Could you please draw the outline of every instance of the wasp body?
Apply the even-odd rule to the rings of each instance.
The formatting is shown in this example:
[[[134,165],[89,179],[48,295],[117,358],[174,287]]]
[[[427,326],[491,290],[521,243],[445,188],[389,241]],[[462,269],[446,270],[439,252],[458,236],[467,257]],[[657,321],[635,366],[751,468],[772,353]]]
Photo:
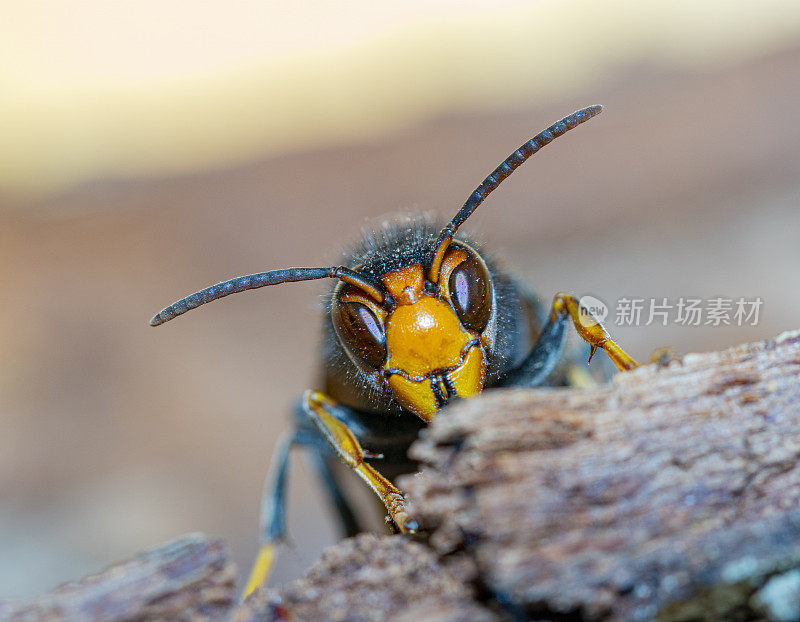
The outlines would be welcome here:
[[[342,266],[323,268],[293,268],[255,274],[222,282],[172,304],[150,320],[154,326],[212,300],[245,290],[294,281],[327,278],[338,279],[330,294],[323,327],[325,343],[320,391],[306,391],[296,411],[293,429],[286,435],[274,459],[262,503],[262,547],[245,593],[262,584],[272,563],[275,543],[285,537],[285,495],[290,449],[295,446],[307,447],[348,535],[360,531],[358,518],[343,494],[331,463],[337,456],[372,488],[384,505],[393,524],[400,532],[413,532],[419,527],[407,513],[404,496],[391,481],[395,476],[415,470],[405,453],[422,428],[452,399],[473,397],[487,387],[536,386],[563,382],[554,376],[570,321],[592,349],[602,348],[620,370],[638,365],[610,337],[600,323],[569,294],[556,294],[549,313],[542,317],[540,304],[512,277],[499,268],[479,245],[456,233],[462,223],[504,179],[544,145],[602,111],[594,106],[575,111],[518,148],[477,187],[453,219],[442,227],[426,216],[407,216],[382,225],[346,255]]]

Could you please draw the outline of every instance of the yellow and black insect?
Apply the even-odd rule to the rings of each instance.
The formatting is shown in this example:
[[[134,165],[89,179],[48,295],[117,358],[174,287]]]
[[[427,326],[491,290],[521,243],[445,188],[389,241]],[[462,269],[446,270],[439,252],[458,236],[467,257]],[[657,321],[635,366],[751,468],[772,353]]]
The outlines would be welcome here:
[[[379,228],[346,256],[345,266],[317,268],[291,268],[248,275],[222,282],[179,300],[155,315],[150,322],[154,327],[203,304],[234,293],[281,283],[327,278],[336,279],[324,321],[323,391],[306,390],[296,411],[291,430],[280,445],[262,502],[262,545],[245,594],[263,584],[274,558],[274,545],[285,536],[285,497],[290,447],[308,447],[347,535],[360,532],[359,519],[344,495],[332,468],[336,455],[375,491],[399,532],[415,532],[419,526],[407,515],[404,494],[390,481],[398,475],[416,470],[405,453],[422,428],[452,399],[472,397],[488,387],[530,387],[564,382],[552,377],[561,355],[569,320],[595,353],[601,347],[620,370],[628,370],[638,365],[610,337],[604,328],[571,294],[557,293],[548,314],[540,318],[538,302],[512,277],[500,270],[478,245],[455,232],[494,189],[541,147],[601,112],[602,106],[589,106],[566,116],[518,148],[475,189],[457,215],[443,227],[424,217],[404,217]],[[381,474],[369,461],[378,461]]]

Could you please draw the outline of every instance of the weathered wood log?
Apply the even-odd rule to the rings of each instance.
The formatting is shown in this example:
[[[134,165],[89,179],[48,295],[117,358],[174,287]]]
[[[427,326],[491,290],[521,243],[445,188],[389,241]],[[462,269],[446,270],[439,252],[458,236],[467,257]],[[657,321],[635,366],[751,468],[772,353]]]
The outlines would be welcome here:
[[[200,534],[189,534],[77,582],[65,584],[45,595],[20,603],[0,602],[0,619],[21,622],[50,620],[85,621],[182,620],[217,620],[225,617],[236,599],[235,584],[236,574],[234,565],[228,560],[224,545],[218,540],[210,540]]]
[[[429,530],[428,544],[436,551],[443,572],[473,589],[474,597],[493,608],[480,614],[499,619],[597,620],[797,620],[800,613],[800,331],[769,341],[715,353],[689,355],[666,365],[651,365],[617,376],[611,386],[587,389],[488,392],[484,397],[458,404],[437,418],[411,452],[424,464],[421,473],[402,482],[418,517]],[[386,538],[366,548],[346,541],[327,552],[336,562],[324,561],[299,582],[259,594],[242,619],[403,619],[459,619],[466,600],[438,615],[427,605],[405,610],[418,590],[427,595],[431,577],[397,555],[417,555],[405,538]],[[381,602],[377,616],[369,617],[369,602]]]
[[[773,340],[715,353],[690,355],[667,366],[651,365],[616,376],[611,386],[588,390],[501,391],[458,405],[431,426],[425,439],[413,446],[412,455],[426,464],[421,474],[403,482],[423,523],[431,530],[430,544],[444,559],[468,557],[475,565],[474,580],[525,616],[568,616],[572,619],[645,620],[747,619],[764,615],[773,619],[797,619],[800,612],[797,582],[800,554],[800,331]],[[786,598],[776,602],[775,576],[794,571],[782,579]]]

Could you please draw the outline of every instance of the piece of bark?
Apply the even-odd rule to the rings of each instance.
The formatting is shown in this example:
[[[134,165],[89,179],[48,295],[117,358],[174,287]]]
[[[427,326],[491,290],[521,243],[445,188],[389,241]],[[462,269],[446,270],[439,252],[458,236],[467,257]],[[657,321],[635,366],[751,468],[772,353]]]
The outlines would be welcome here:
[[[0,619],[21,622],[48,620],[86,621],[203,620],[217,620],[225,617],[236,598],[235,586],[236,572],[220,540],[211,540],[200,534],[189,534],[106,569],[98,574],[86,577],[79,582],[63,584],[48,594],[20,603],[6,602],[0,604]]]
[[[616,375],[611,386],[591,389],[490,391],[484,397],[459,403],[435,420],[411,454],[425,464],[420,474],[401,481],[445,566],[466,556],[475,564],[474,580],[499,598],[514,615],[597,620],[698,620],[775,619],[797,608],[800,543],[800,332],[791,332],[772,340],[714,353],[689,355],[666,366],[652,365]],[[767,589],[775,581],[789,589]]]
[[[360,622],[372,621],[417,622],[424,619],[439,622],[486,622],[497,619],[493,614],[473,601],[471,589],[442,567],[431,549],[402,537],[377,537],[369,533],[344,541],[328,549],[319,561],[300,579],[275,589],[256,591],[239,609],[235,617],[236,622],[299,620],[305,621],[322,620]]]

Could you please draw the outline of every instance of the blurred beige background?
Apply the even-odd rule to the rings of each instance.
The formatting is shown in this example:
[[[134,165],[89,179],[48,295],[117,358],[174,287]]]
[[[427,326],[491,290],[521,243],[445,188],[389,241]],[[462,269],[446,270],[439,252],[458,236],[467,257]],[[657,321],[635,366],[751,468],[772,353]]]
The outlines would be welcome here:
[[[224,278],[265,269],[332,262],[368,219],[405,209],[432,209],[449,218],[482,178],[520,143],[566,113],[593,102],[606,105],[603,115],[550,146],[505,183],[468,223],[537,291],[547,298],[558,290],[594,295],[612,304],[620,297],[763,298],[758,326],[686,327],[677,324],[611,328],[639,360],[657,346],[671,345],[680,352],[725,347],[800,326],[800,122],[800,5],[794,2],[488,2],[322,3],[120,2],[41,0],[0,6],[0,364],[0,598],[29,596],[186,531],[200,530],[226,538],[243,570],[254,554],[262,477],[293,398],[313,382],[321,294],[328,284],[296,284],[227,299],[155,330],[146,325],[151,315],[176,298]],[[291,483],[291,532],[297,547],[282,555],[273,580],[295,577],[336,536],[312,479],[299,459]]]

